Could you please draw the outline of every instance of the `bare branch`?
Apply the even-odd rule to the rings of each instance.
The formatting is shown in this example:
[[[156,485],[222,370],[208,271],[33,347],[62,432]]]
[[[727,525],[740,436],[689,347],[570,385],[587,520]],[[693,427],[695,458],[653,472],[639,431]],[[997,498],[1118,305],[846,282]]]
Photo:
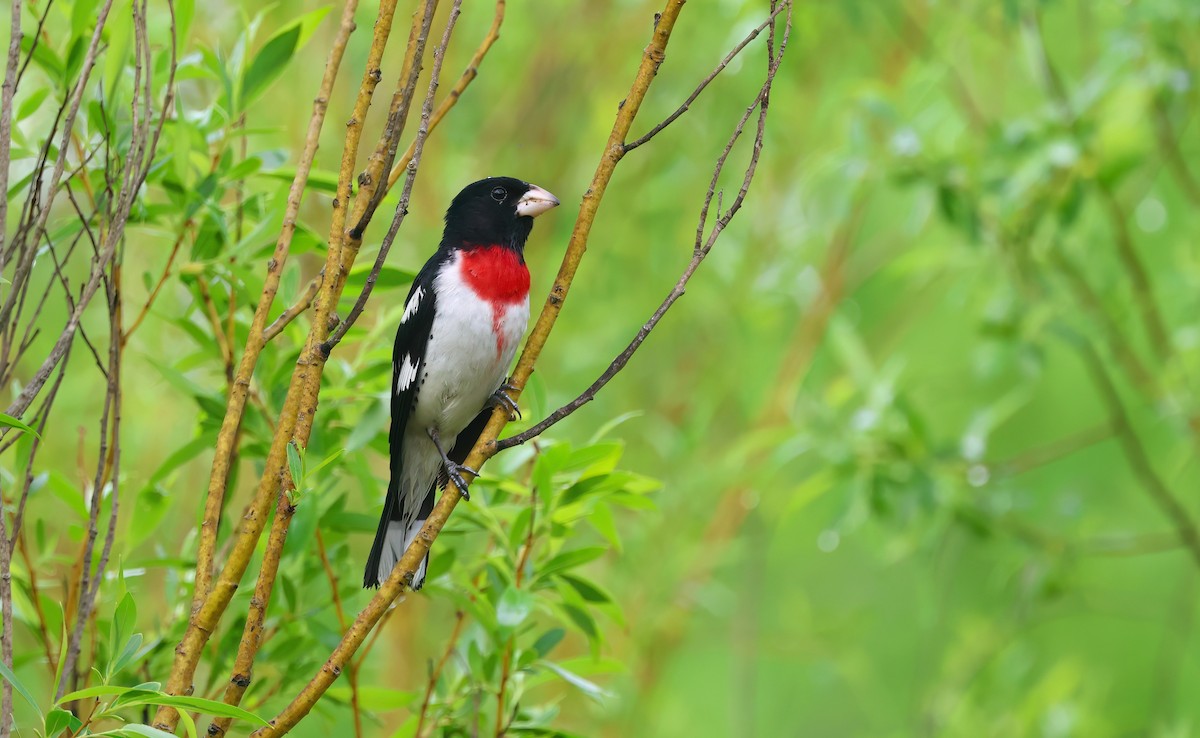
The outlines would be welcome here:
[[[226,411],[217,438],[206,498],[204,515],[200,530],[192,608],[193,613],[199,609],[211,587],[216,539],[229,476],[237,448],[237,438],[248,399],[251,380],[264,343],[263,328],[277,293],[282,273],[287,260],[306,183],[310,174],[333,87],[351,34],[355,28],[354,17],[359,0],[346,0],[337,33],[326,61],[324,74],[314,101],[303,148],[297,163],[297,170],[289,190],[281,231],[267,269],[267,275],[252,320],[247,340],[233,381],[230,385]]]
[[[775,7],[767,18],[744,38],[727,54],[710,74],[704,78],[679,108],[641,137],[623,145],[626,152],[630,151],[646,143],[686,112],[704,90],[728,65],[734,58],[766,28],[772,24],[779,13],[786,7],[790,7],[790,3],[782,3]]]
[[[323,275],[318,275],[309,282],[304,291],[294,304],[288,307],[279,317],[263,330],[263,341],[270,341],[281,333],[287,325],[310,307],[322,283]]]
[[[769,94],[784,54],[791,27],[790,2],[782,2],[775,12],[785,7],[790,9],[778,52],[771,58],[765,81],[751,106],[747,108],[718,159],[701,209],[692,258],[672,290],[623,351],[612,361],[607,369],[581,394],[527,430],[494,443],[495,450],[499,451],[519,445],[536,437],[595,398],[596,394],[623,369],[670,308],[684,293],[688,282],[710,251],[725,228],[740,209],[753,179],[761,153],[769,104]],[[758,113],[757,129],[750,160],[744,172],[741,186],[730,208],[722,214],[718,197],[718,218],[705,239],[704,228],[716,190],[718,180],[727,159],[749,120],[757,109]]]
[[[1107,409],[1110,421],[1131,470],[1147,494],[1174,526],[1177,539],[1189,552],[1196,564],[1200,567],[1200,532],[1186,507],[1178,500],[1155,470],[1103,361],[1087,339],[1068,329],[1059,329],[1067,343],[1079,353],[1099,392],[1100,398]]]
[[[20,62],[20,47],[22,39],[21,18],[22,3],[15,1],[10,3],[10,43],[8,49],[4,81],[0,95],[0,165],[0,202],[0,274],[4,271],[5,264],[4,260],[8,205],[7,198],[11,152],[13,101],[17,86],[18,66]],[[3,714],[11,714],[11,686],[5,681],[4,689]],[[6,724],[0,727],[0,738],[5,738],[8,734]],[[0,561],[1,571],[8,572],[7,567]],[[11,653],[5,663],[11,665]],[[7,613],[5,623],[9,622]]]

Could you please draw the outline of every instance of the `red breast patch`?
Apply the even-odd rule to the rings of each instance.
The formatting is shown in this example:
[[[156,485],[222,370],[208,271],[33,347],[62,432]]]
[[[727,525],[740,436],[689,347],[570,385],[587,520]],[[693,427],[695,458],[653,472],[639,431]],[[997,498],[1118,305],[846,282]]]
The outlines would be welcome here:
[[[461,273],[464,281],[480,299],[490,303],[493,316],[493,331],[496,337],[498,355],[504,351],[504,337],[501,328],[501,321],[508,306],[518,304],[527,299],[530,282],[529,270],[519,255],[511,249],[496,244],[466,249],[462,252],[460,263]]]

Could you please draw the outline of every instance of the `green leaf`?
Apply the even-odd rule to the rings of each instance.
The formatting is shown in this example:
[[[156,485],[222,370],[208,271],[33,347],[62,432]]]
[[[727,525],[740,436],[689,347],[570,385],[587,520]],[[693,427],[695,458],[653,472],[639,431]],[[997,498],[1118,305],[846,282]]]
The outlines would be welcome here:
[[[510,587],[504,591],[496,607],[496,615],[497,621],[502,628],[515,628],[525,621],[532,612],[535,601],[534,596],[530,591]]]
[[[594,700],[601,703],[604,698],[611,697],[611,694],[593,682],[552,662],[543,660],[538,662],[538,665],[550,670]]]
[[[44,734],[51,737],[56,736],[64,731],[70,729],[73,734],[82,726],[82,721],[70,712],[59,708],[53,708],[46,716],[44,724]]]
[[[601,635],[594,619],[588,611],[580,607],[569,604],[563,604],[563,609],[574,624],[587,636],[590,643],[595,647],[601,640]]]
[[[587,519],[588,523],[610,543],[617,552],[622,552],[622,547],[615,519],[611,507],[604,503],[598,503],[593,508]]]
[[[608,549],[604,547],[587,547],[561,553],[543,565],[538,568],[538,580],[543,580],[554,574],[574,568],[594,560],[606,553]]]
[[[276,78],[281,74],[295,52],[300,39],[301,27],[297,24],[285,29],[268,41],[259,51],[250,64],[243,80],[242,94],[239,106],[243,110],[255,98]]]
[[[590,603],[610,603],[614,601],[612,596],[599,585],[581,577],[564,574],[559,577],[569,585],[586,601]]]
[[[532,647],[538,658],[545,657],[564,638],[566,631],[562,628],[554,628],[541,635]]]
[[[70,727],[73,733],[75,728],[84,723],[64,709],[57,707],[49,711],[46,716],[46,732],[47,736],[56,736]],[[73,720],[78,725],[72,725]]]
[[[397,288],[409,285],[415,277],[415,273],[395,267],[385,265],[381,267],[374,286],[381,289],[388,288]],[[355,266],[347,277],[346,284],[347,289],[353,288],[360,290],[364,287],[368,276],[373,267],[373,263],[365,263]]]
[[[302,454],[294,440],[288,443],[287,448],[287,454],[289,470],[295,490],[299,493],[304,483],[304,465]]]
[[[159,692],[144,692],[132,696],[121,703],[126,706],[144,704],[168,706],[190,710],[213,716],[233,718],[239,720],[247,721],[260,725],[267,725],[267,721],[262,718],[239,707],[232,706],[218,701],[195,697],[169,695]]]
[[[15,428],[21,431],[29,433],[40,439],[40,435],[30,426],[24,423],[18,419],[4,413],[0,413],[0,426]]]
[[[51,92],[50,87],[42,87],[37,89],[25,100],[19,105],[16,115],[15,121],[21,121],[27,118],[36,111]]]
[[[141,633],[134,633],[125,644],[121,654],[109,665],[109,673],[110,677],[118,673],[133,661],[142,645],[143,641],[143,637]]]
[[[68,635],[65,611],[61,602],[58,606],[60,630],[60,646],[51,694],[57,694],[62,679],[65,660],[68,649]],[[62,704],[61,700],[55,704]]]
[[[11,669],[0,659],[0,674],[12,684],[14,688],[37,712],[40,720],[42,717],[42,713],[37,703],[32,695]]]
[[[160,692],[161,684],[157,682],[148,682],[132,687],[109,685],[100,685],[65,694],[54,704],[59,705],[78,700],[96,697],[120,695],[133,691],[150,692]]]
[[[175,738],[174,734],[166,732],[150,726],[138,724],[129,724],[120,728],[106,732],[94,734],[96,736],[110,736],[114,738]]]
[[[111,644],[114,649],[123,647],[131,637],[136,620],[136,604],[131,594],[126,592],[114,612],[111,631]]]
[[[79,36],[86,33],[90,36],[94,23],[93,13],[97,4],[96,0],[75,0],[72,7],[71,28],[71,32],[73,36]]]

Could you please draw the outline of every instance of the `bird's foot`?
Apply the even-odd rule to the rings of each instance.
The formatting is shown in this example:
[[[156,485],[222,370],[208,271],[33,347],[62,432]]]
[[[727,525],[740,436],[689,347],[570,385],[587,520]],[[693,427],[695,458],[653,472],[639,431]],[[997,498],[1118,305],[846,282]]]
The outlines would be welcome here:
[[[508,412],[508,419],[510,422],[522,418],[522,415],[516,402],[509,393],[518,389],[517,387],[508,382],[504,382],[493,394],[490,399],[490,405],[493,407],[503,406]]]
[[[453,483],[464,500],[470,502],[470,496],[468,490],[468,483],[462,475],[464,471],[470,473],[474,478],[479,478],[479,472],[475,469],[452,461],[448,456],[441,443],[439,435],[435,428],[429,428],[427,432],[441,458],[445,478],[448,483]]]
[[[451,462],[448,462],[444,467],[445,474],[449,481],[453,483],[465,501],[470,501],[470,495],[468,489],[468,483],[462,475],[464,471],[472,474],[474,478],[479,478],[479,472],[473,468]]]

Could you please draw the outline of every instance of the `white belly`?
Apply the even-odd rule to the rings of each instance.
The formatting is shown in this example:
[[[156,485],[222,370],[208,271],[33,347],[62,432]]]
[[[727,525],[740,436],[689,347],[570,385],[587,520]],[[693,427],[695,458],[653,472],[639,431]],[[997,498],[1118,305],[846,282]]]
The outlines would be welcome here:
[[[492,303],[481,299],[465,284],[456,263],[441,272],[435,283],[437,313],[432,328],[420,377],[414,411],[409,420],[409,429],[427,433],[428,428],[435,428],[447,444],[476,416],[506,377],[529,318],[529,298],[494,308]]]

